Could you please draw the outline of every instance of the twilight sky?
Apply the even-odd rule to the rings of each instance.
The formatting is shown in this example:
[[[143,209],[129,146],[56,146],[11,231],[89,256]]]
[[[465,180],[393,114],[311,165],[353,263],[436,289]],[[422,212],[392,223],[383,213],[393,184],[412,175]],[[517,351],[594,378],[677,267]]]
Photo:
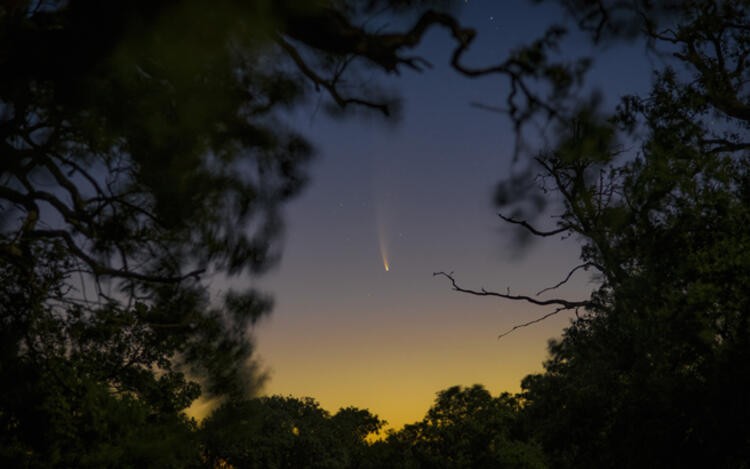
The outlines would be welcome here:
[[[256,282],[276,297],[275,311],[255,330],[260,358],[271,374],[265,393],[314,397],[330,412],[349,405],[370,409],[396,428],[422,418],[438,391],[452,385],[484,384],[491,392],[518,391],[523,376],[541,370],[548,339],[559,335],[569,318],[564,314],[497,340],[497,336],[514,325],[551,311],[530,305],[469,296],[452,291],[445,279],[432,277],[433,271],[452,271],[463,286],[532,294],[561,280],[576,261],[579,250],[574,240],[536,242],[522,252],[513,241],[513,228],[502,225],[490,200],[494,185],[510,171],[513,140],[508,121],[501,115],[471,107],[470,102],[501,105],[507,84],[498,77],[476,80],[462,78],[447,66],[452,45],[448,32],[434,29],[417,51],[435,66],[422,74],[407,72],[388,82],[405,99],[402,119],[394,126],[376,118],[331,119],[308,108],[294,115],[296,124],[319,149],[319,156],[311,167],[311,185],[285,209],[287,231],[281,265]],[[563,14],[554,6],[535,7],[526,1],[468,0],[460,14],[461,22],[480,32],[469,58],[479,64],[502,60],[510,49],[535,37]],[[608,50],[599,60],[590,81],[612,98],[622,93],[643,90],[649,78],[641,48]],[[574,299],[584,297],[593,285],[585,272],[577,281],[554,295]],[[589,51],[584,41],[572,39],[569,50]],[[390,270],[385,272],[383,256],[387,256]]]

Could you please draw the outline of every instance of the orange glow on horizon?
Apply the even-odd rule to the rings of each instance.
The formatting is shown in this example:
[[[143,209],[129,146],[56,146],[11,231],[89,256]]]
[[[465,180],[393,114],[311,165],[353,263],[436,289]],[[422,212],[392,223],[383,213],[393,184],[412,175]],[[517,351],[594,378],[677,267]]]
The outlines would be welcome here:
[[[455,385],[468,386],[482,383],[494,396],[504,392],[519,393],[521,380],[527,375],[541,372],[547,353],[546,345],[549,338],[557,336],[568,320],[564,315],[533,329],[527,329],[498,341],[496,331],[538,312],[523,305],[509,305],[505,312],[506,320],[497,320],[497,313],[492,304],[474,310],[476,321],[468,321],[455,311],[462,298],[447,298],[442,305],[433,305],[424,316],[407,306],[387,304],[384,308],[359,310],[360,315],[352,315],[346,310],[329,317],[330,322],[320,320],[320,313],[313,312],[303,318],[288,318],[294,328],[281,328],[281,319],[277,319],[276,326],[259,335],[259,351],[263,362],[273,373],[262,394],[314,398],[325,409],[334,415],[340,408],[351,406],[368,410],[389,423],[384,428],[396,430],[423,419],[439,391]],[[396,317],[400,327],[390,327]]]

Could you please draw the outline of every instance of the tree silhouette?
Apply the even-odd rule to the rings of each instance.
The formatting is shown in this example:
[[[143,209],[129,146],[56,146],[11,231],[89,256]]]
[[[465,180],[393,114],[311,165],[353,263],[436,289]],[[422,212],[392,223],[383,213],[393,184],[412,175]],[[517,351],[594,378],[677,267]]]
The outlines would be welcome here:
[[[206,449],[206,458],[212,468],[223,461],[235,467],[252,468],[285,468],[290,467],[329,468],[346,468],[363,467],[368,448],[365,438],[379,430],[384,423],[368,411],[354,408],[344,408],[332,416],[311,398],[298,399],[291,397],[272,396],[246,401],[228,403],[215,411],[202,425],[201,433]]]
[[[556,306],[550,314],[571,308],[579,312],[559,341],[552,341],[544,373],[527,377],[523,382],[526,418],[549,454],[553,467],[667,467],[682,466],[744,467],[750,457],[750,435],[742,423],[750,414],[746,397],[750,389],[750,321],[747,292],[750,176],[748,165],[750,114],[747,58],[750,54],[750,3],[745,1],[635,2],[561,1],[596,44],[643,38],[650,51],[664,60],[655,65],[653,86],[646,96],[624,96],[615,112],[604,113],[596,97],[557,108],[549,126],[555,129],[554,142],[532,154],[539,189],[562,207],[554,216],[556,226],[548,231],[536,227],[532,219],[504,212],[501,217],[534,236],[573,235],[582,241],[581,265],[574,267],[558,286],[582,270],[594,270],[600,283],[589,299],[578,301],[540,298],[459,287],[451,274],[444,274],[460,292]],[[508,181],[499,188],[497,201],[505,210],[526,194],[511,194],[518,181]]]
[[[455,386],[439,392],[434,404],[428,411],[424,419],[389,435],[386,441],[375,444],[372,449],[371,467],[465,468],[502,467],[525,468],[545,467],[544,457],[539,446],[530,442],[520,419],[520,402],[508,393],[493,398],[480,384],[465,388]]]
[[[303,187],[312,146],[286,125],[279,114],[320,90],[339,108],[366,107],[389,116],[395,109],[395,98],[357,80],[357,72],[368,68],[387,73],[425,65],[407,53],[433,24],[449,27],[462,51],[474,36],[447,13],[425,9],[434,2],[371,1],[351,2],[228,0],[206,4],[194,1],[4,1],[0,7],[0,350],[0,443],[3,462],[39,467],[125,464],[148,460],[160,444],[165,466],[180,466],[194,454],[180,438],[154,438],[149,429],[175,435],[190,433],[192,424],[177,414],[201,393],[240,399],[253,393],[261,379],[254,363],[248,328],[271,309],[271,299],[250,288],[213,296],[208,288],[212,278],[261,274],[277,261],[282,223],[278,208]],[[416,15],[413,26],[403,31],[378,32],[364,20],[384,8],[396,15]]]

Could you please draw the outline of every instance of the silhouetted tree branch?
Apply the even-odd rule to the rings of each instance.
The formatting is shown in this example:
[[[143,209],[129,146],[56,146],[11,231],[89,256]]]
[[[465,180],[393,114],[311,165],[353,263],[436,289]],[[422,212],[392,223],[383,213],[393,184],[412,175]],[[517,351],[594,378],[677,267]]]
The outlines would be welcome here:
[[[567,232],[572,229],[564,226],[554,230],[548,231],[541,231],[537,229],[524,220],[520,220],[513,218],[505,216],[501,213],[498,213],[498,216],[503,220],[509,223],[521,226],[536,236],[545,237],[553,236],[558,234]]]
[[[290,43],[281,37],[277,37],[277,42],[287,53],[292,59],[299,69],[314,85],[318,89],[322,86],[339,107],[344,108],[350,105],[358,105],[370,108],[379,111],[387,117],[392,113],[387,103],[374,101],[355,97],[346,97],[342,96],[336,82],[336,78],[326,79],[316,73],[305,61],[298,50]]]
[[[569,310],[577,310],[581,308],[589,308],[593,307],[592,301],[572,301],[558,298],[542,300],[524,295],[514,295],[509,292],[503,293],[493,291],[489,291],[483,288],[476,290],[465,288],[458,285],[452,273],[440,272],[433,273],[433,276],[441,276],[447,278],[450,282],[453,290],[471,295],[496,297],[509,300],[527,302],[539,306],[547,306],[554,305],[558,307],[552,312],[546,314],[540,318],[515,326],[508,331],[499,335],[498,339],[518,329],[537,323],[562,311]]]
[[[570,280],[574,273],[581,269],[586,270],[590,267],[594,267],[601,270],[601,267],[592,262],[588,262],[576,266],[569,271],[565,278],[556,284],[550,287],[545,288],[536,293],[537,296],[541,295],[541,294],[558,288],[564,285]]]
[[[511,328],[497,336],[498,340],[506,336],[519,329],[523,328],[542,322],[547,319],[559,313],[559,312],[571,309],[571,308],[562,307],[558,307],[552,311],[541,316],[537,318],[524,323],[519,324],[515,325]],[[573,308],[577,314],[578,308]]]

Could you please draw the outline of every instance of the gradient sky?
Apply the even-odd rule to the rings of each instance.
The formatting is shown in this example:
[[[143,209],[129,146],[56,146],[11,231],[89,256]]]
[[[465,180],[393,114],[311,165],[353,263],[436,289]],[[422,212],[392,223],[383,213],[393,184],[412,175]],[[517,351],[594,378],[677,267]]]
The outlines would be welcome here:
[[[523,251],[513,242],[513,229],[503,225],[490,201],[494,185],[511,170],[510,156],[514,140],[506,117],[475,108],[469,102],[501,105],[507,84],[498,77],[475,80],[460,77],[447,66],[452,45],[448,32],[434,29],[417,51],[435,65],[422,74],[407,72],[388,82],[405,99],[402,119],[394,126],[374,117],[334,120],[309,108],[298,112],[294,121],[319,150],[306,191],[285,209],[287,227],[282,264],[256,282],[276,297],[275,312],[256,329],[259,357],[271,374],[265,393],[315,397],[329,412],[350,405],[369,409],[396,427],[422,418],[439,390],[454,385],[484,384],[491,392],[518,391],[523,376],[541,370],[548,340],[560,334],[570,318],[564,314],[497,340],[497,336],[509,328],[550,311],[530,305],[469,296],[452,291],[445,279],[432,277],[433,271],[453,271],[461,285],[530,294],[558,282],[576,262],[579,250],[574,240],[536,242]],[[510,49],[539,35],[549,23],[563,17],[557,7],[535,7],[525,1],[469,0],[460,14],[461,22],[480,31],[470,58],[478,64],[502,60]],[[641,50],[634,48],[605,51],[591,77],[593,85],[605,90],[609,97],[643,89],[649,77]],[[555,295],[573,299],[585,297],[592,286],[585,272],[578,280]],[[584,40],[573,38],[567,45],[584,53],[589,49]],[[386,250],[391,270],[384,271],[382,250]]]

